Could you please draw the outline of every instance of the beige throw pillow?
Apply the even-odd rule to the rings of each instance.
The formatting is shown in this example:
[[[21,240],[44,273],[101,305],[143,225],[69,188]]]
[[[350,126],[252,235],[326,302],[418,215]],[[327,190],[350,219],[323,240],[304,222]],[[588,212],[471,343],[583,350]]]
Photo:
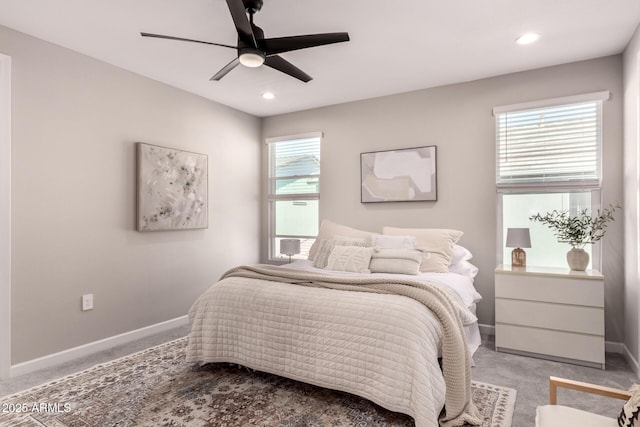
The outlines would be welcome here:
[[[335,246],[328,259],[326,270],[328,270],[352,272],[370,274],[369,265],[374,249],[370,247],[342,246]]]
[[[323,269],[327,266],[328,258],[335,246],[348,246],[369,247],[370,245],[365,239],[357,238],[352,238],[337,236],[332,239],[323,239],[319,240],[316,254],[313,263],[314,267]]]
[[[330,239],[337,235],[354,238],[362,238],[370,242],[374,233],[366,231],[359,230],[327,220],[323,220],[316,240],[310,249],[308,259],[310,260],[314,260],[317,252],[320,240],[326,239]]]
[[[369,268],[372,273],[389,273],[415,275],[419,274],[421,262],[423,256],[421,252],[415,250],[401,249],[378,249],[372,256]]]
[[[420,267],[420,272],[432,272],[447,273],[453,252],[453,248],[463,234],[461,231],[448,229],[429,229],[407,228],[383,227],[383,234],[392,235],[409,235],[416,236],[416,248],[430,255],[423,257]]]

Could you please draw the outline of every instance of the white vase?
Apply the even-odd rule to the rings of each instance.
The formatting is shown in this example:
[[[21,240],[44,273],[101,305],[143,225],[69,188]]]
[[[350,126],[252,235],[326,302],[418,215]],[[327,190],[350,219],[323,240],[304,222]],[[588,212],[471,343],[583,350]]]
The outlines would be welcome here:
[[[584,249],[572,248],[567,254],[567,261],[571,270],[580,271],[585,271],[587,266],[589,262],[589,255]]]

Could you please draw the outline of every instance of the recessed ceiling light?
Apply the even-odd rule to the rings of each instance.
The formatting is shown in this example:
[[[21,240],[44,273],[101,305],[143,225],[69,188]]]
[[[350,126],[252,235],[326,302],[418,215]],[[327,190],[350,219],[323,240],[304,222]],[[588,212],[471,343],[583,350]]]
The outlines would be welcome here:
[[[526,33],[516,38],[516,43],[523,45],[530,44],[536,42],[540,37],[540,35],[536,33]]]
[[[264,99],[271,100],[275,98],[275,97],[274,93],[270,92],[266,92],[262,94],[262,96]]]

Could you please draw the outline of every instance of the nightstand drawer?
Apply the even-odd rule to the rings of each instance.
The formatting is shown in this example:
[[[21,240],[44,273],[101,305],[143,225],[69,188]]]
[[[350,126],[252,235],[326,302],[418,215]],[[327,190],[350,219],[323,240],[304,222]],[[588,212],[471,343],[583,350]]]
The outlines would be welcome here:
[[[581,360],[595,363],[604,364],[605,360],[604,337],[581,334],[511,325],[507,325],[496,323],[496,349],[508,349],[554,356],[558,357]]]
[[[570,278],[555,279],[537,275],[495,274],[495,297],[502,298],[517,299],[597,307],[604,307],[604,288],[602,280]]]
[[[604,336],[604,308],[570,305],[565,305],[542,302],[496,298],[495,303],[495,315],[496,323],[533,327],[594,335]]]

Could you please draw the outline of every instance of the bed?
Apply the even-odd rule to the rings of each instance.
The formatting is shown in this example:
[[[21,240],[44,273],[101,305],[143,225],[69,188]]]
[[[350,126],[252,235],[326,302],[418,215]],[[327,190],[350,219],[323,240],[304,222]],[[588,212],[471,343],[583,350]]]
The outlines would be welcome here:
[[[196,363],[229,362],[320,386],[352,393],[370,400],[385,408],[413,416],[417,427],[457,426],[466,423],[477,425],[480,421],[470,396],[470,368],[473,353],[481,343],[474,308],[480,297],[469,277],[455,272],[437,273],[424,272],[414,275],[331,270],[314,267],[314,261],[302,260],[281,267],[261,265],[239,267],[229,271],[194,303],[189,312],[192,328],[187,349],[187,360]]]

